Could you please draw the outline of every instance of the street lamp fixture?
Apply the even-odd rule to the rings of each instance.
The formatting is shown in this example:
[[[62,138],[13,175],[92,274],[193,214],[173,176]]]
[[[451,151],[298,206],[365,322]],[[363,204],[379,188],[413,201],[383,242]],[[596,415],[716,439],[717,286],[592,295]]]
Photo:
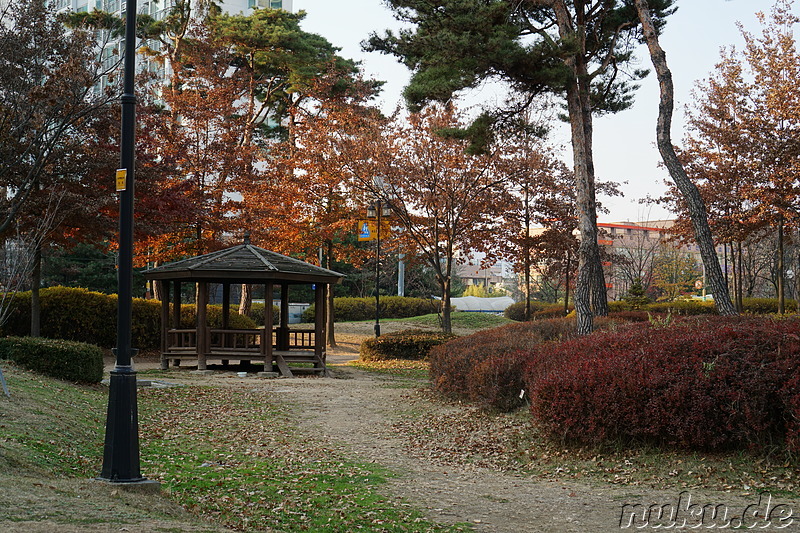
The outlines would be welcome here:
[[[379,295],[380,281],[380,246],[382,219],[391,216],[391,207],[389,203],[381,200],[379,196],[375,202],[367,207],[367,218],[376,219],[376,273],[375,296],[376,303],[374,332],[376,338],[380,336],[381,332],[380,327],[380,299]]]

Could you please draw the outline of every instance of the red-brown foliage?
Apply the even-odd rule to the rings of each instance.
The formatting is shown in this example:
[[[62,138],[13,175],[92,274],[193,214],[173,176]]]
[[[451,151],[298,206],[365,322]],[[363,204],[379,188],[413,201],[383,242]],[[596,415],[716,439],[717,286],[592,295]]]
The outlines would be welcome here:
[[[452,397],[467,399],[486,406],[506,411],[522,406],[525,401],[519,397],[523,384],[525,363],[543,342],[569,338],[575,335],[576,327],[575,320],[571,318],[557,318],[512,324],[479,332],[469,336],[458,338],[432,349],[429,356],[431,378],[435,389]],[[606,319],[600,319],[596,321],[596,327],[604,327],[613,321]]]
[[[695,449],[752,448],[785,441],[794,449],[798,448],[800,404],[800,381],[796,376],[800,362],[800,321],[747,318],[704,317],[685,319],[668,327],[638,324],[556,344],[532,359],[526,379],[531,398],[533,415],[551,436],[577,442],[595,444],[611,441],[646,441]]]

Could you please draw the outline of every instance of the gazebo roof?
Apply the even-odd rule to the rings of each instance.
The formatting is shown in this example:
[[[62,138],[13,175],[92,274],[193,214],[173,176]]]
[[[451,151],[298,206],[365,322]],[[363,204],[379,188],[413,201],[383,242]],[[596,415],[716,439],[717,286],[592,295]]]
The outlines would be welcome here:
[[[340,282],[344,275],[318,266],[246,243],[207,254],[168,263],[144,272],[145,278],[155,280],[224,282],[239,283],[257,283],[269,281],[296,283],[324,283],[335,284]]]

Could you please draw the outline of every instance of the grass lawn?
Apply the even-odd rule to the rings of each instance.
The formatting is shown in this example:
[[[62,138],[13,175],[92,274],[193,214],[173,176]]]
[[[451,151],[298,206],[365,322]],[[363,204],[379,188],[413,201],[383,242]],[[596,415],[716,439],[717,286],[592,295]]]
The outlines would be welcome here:
[[[275,401],[267,392],[226,387],[181,386],[162,389],[140,388],[139,399],[142,475],[162,482],[162,495],[151,496],[135,514],[152,520],[175,521],[175,530],[184,530],[187,517],[173,518],[157,510],[165,495],[197,517],[240,530],[320,531],[347,532],[359,529],[402,532],[460,531],[464,528],[440,526],[426,521],[419,512],[401,500],[389,498],[380,489],[393,473],[374,465],[358,464],[338,455],[321,442],[315,442],[297,433],[300,418],[292,409]],[[13,398],[0,397],[0,479],[35,476],[34,484],[47,491],[52,478],[84,479],[96,476],[100,471],[107,397],[107,388],[81,386],[46,378],[2,362]],[[95,513],[109,503],[80,500],[71,501],[68,495],[53,499],[61,502],[32,516],[76,528],[87,520],[103,520]],[[0,492],[0,521],[31,520],[30,502],[14,502],[13,491]],[[129,509],[120,516],[131,518]]]

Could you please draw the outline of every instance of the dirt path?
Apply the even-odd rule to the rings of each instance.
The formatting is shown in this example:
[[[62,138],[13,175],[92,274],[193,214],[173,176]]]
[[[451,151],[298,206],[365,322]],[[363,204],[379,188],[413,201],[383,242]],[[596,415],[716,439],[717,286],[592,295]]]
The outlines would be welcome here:
[[[754,511],[764,512],[765,505],[759,506],[758,496],[733,492],[694,491],[681,495],[681,489],[659,491],[640,486],[614,485],[597,481],[579,481],[539,478],[464,458],[455,458],[435,451],[437,439],[466,437],[476,428],[456,428],[445,436],[436,433],[436,424],[422,439],[403,430],[408,419],[423,420],[463,409],[414,392],[425,384],[391,376],[372,373],[345,366],[346,362],[356,358],[360,341],[368,331],[350,330],[337,333],[339,346],[328,355],[333,377],[259,380],[257,385],[295,409],[303,430],[312,438],[322,438],[330,446],[352,460],[380,465],[396,473],[386,490],[424,512],[429,519],[443,523],[470,523],[477,531],[511,533],[535,532],[574,533],[619,531],[624,505],[663,505],[666,513],[660,522],[651,513],[649,525],[642,522],[644,507],[638,507],[637,519],[627,529],[675,526],[669,515],[672,506],[678,508],[677,526],[686,518],[689,526],[725,526],[728,519],[743,515],[742,511],[750,506],[752,524],[758,527],[767,524]],[[793,518],[772,526],[782,525],[784,531],[800,531],[800,502],[788,500]],[[700,524],[702,505],[720,505],[731,514],[712,519],[709,509]],[[253,378],[239,379],[224,379],[224,386],[254,386]],[[690,496],[696,516],[689,515],[686,496]],[[214,381],[214,376],[204,376],[198,379],[207,385]],[[493,427],[480,428],[490,436]],[[634,515],[624,513],[626,524]]]
[[[623,504],[677,504],[681,491],[667,492],[592,482],[542,480],[521,474],[457,461],[426,452],[425,447],[402,433],[403,422],[412,410],[436,412],[455,408],[415,396],[407,380],[362,371],[338,365],[356,356],[348,340],[330,357],[334,377],[270,381],[265,384],[277,397],[296,407],[306,423],[305,430],[312,436],[325,438],[330,445],[354,460],[374,463],[387,467],[398,474],[387,489],[423,510],[430,519],[444,523],[470,522],[478,531],[515,533],[528,532],[574,533],[619,531]],[[726,505],[732,514],[738,514],[749,505],[758,503],[757,497],[738,495],[734,493],[693,493],[693,503]],[[784,531],[800,530],[800,521],[794,520]],[[666,515],[661,527],[670,523]],[[432,433],[429,438],[435,442],[437,435]],[[689,514],[678,516],[678,523]]]

